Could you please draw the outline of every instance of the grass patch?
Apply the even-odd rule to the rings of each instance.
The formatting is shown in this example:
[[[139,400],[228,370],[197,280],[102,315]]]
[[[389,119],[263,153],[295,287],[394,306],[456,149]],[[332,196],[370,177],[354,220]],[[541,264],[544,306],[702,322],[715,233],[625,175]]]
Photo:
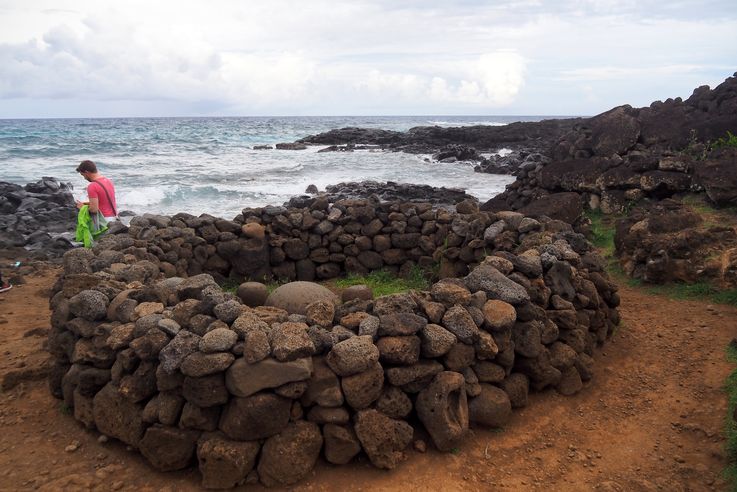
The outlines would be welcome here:
[[[402,278],[387,270],[382,270],[374,271],[364,276],[351,274],[344,278],[336,280],[336,286],[341,289],[356,285],[364,284],[370,287],[376,297],[403,292],[410,290],[427,290],[430,286],[430,282],[427,277],[425,271],[418,267],[414,267],[407,278]]]
[[[615,232],[614,221],[616,217],[604,215],[600,210],[593,211],[589,210],[584,214],[591,222],[592,242],[608,260],[614,257],[615,249],[614,242]]]
[[[724,478],[729,482],[729,490],[737,490],[737,424],[732,417],[737,405],[737,367],[735,367],[725,381],[724,389],[727,394],[728,402],[727,414],[725,418],[725,449],[729,463],[724,471]],[[737,364],[737,348],[731,345],[727,345],[726,354],[727,360],[733,364]]]
[[[638,280],[619,277],[626,281],[630,286],[641,287],[649,294],[658,295],[678,300],[687,300],[702,301],[714,304],[724,304],[737,307],[737,288],[721,290],[710,283],[706,281],[697,282],[692,284],[678,283],[672,283],[660,285],[651,285],[645,284]]]
[[[683,204],[688,206],[696,212],[701,215],[705,215],[717,213],[717,210],[707,202],[703,194],[701,195],[694,194],[685,195],[681,200]]]

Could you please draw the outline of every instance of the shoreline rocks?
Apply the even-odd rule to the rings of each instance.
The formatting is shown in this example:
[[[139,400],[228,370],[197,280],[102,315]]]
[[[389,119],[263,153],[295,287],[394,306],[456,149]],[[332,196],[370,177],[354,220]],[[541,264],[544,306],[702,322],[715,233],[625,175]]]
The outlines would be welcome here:
[[[52,257],[59,256],[72,247],[70,240],[76,227],[77,211],[74,198],[71,192],[72,186],[68,183],[62,183],[52,177],[44,177],[39,181],[22,186],[0,181],[0,248],[23,248],[39,257]],[[63,236],[60,233],[73,233]]]

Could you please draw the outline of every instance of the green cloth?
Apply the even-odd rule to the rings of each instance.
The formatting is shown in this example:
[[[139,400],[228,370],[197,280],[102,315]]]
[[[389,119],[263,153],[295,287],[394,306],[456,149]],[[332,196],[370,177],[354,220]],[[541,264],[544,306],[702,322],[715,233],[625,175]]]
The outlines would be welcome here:
[[[97,238],[108,230],[107,222],[102,214],[98,211],[94,217],[90,214],[88,205],[84,205],[79,209],[76,233],[76,241],[83,243],[85,248],[91,248]]]

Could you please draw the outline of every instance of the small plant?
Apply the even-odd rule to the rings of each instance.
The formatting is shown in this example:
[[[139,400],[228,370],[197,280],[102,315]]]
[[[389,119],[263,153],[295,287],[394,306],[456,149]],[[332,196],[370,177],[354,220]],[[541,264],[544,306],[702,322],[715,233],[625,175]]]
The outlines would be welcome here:
[[[72,415],[72,408],[66,404],[62,403],[59,408],[62,415]]]
[[[737,135],[733,134],[731,131],[727,131],[727,135],[725,137],[721,137],[711,143],[711,149],[717,149],[730,147],[733,148],[737,148]]]
[[[220,285],[221,289],[226,292],[231,293],[236,293],[240,283],[234,279],[230,278],[228,278]]]

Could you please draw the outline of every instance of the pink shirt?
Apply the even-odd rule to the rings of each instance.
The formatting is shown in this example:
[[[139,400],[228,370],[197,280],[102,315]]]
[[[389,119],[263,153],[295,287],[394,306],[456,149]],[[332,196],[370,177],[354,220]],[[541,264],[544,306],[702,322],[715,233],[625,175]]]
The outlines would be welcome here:
[[[100,212],[106,217],[112,217],[116,216],[117,208],[114,185],[110,180],[104,177],[102,177],[90,183],[87,187],[87,191],[89,199],[97,198]],[[110,196],[110,200],[108,200],[108,195]],[[109,203],[111,199],[113,203]]]

